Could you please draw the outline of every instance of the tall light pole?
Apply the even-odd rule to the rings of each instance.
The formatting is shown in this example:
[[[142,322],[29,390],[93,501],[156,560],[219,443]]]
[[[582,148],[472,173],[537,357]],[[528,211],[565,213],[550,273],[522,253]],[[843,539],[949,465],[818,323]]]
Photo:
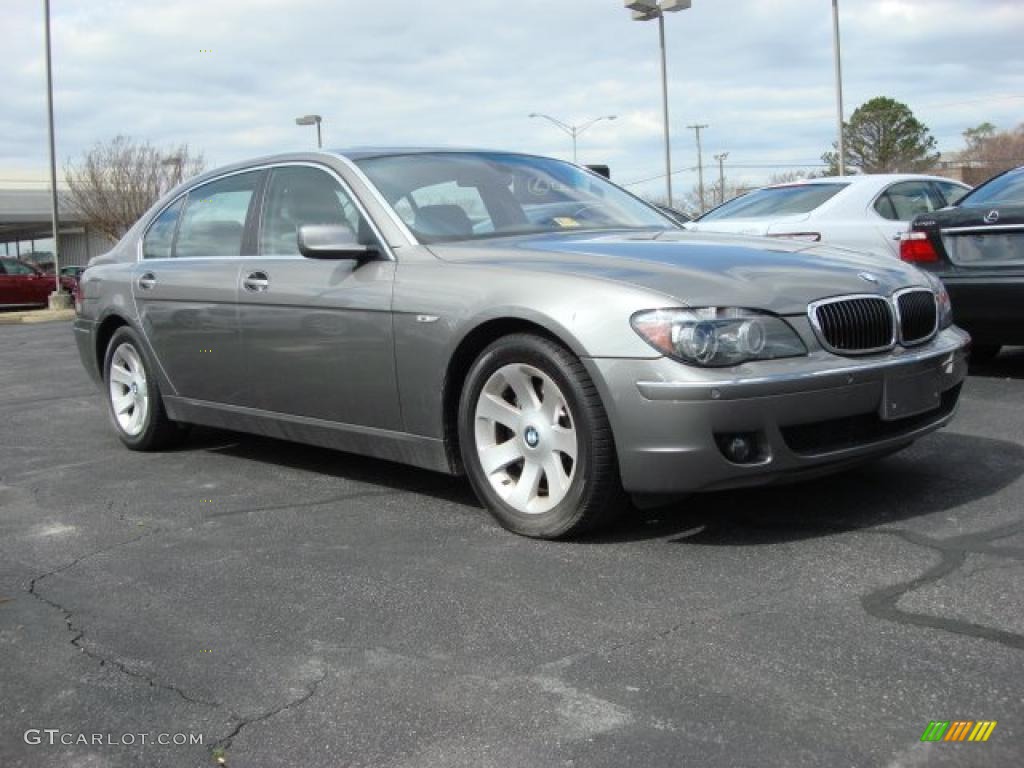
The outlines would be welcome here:
[[[309,114],[295,119],[296,125],[303,126],[316,125],[317,135],[317,142],[318,148],[322,148],[321,126],[322,120],[322,116],[315,114]]]
[[[719,204],[725,203],[725,190],[724,161],[729,155],[728,151],[714,155],[714,159],[718,162],[719,168],[719,183],[720,187]]]
[[[669,117],[667,75],[667,65],[664,20],[664,13],[682,11],[691,7],[691,0],[631,0],[624,0],[625,7],[633,12],[632,17],[635,21],[658,20],[661,63],[661,73],[664,143],[667,201],[669,208],[673,205],[671,153]]]
[[[697,151],[698,167],[698,189],[700,201],[700,210],[702,214],[705,209],[705,200],[703,174],[702,147],[701,140],[701,130],[710,127],[706,124],[688,125],[687,128],[695,130]]]
[[[613,120],[617,119],[617,115],[607,115],[594,118],[580,125],[569,125],[549,115],[540,113],[530,113],[528,117],[533,118],[542,118],[547,120],[566,133],[572,138],[573,154],[573,164],[577,163],[577,140],[579,135],[583,133],[586,129],[603,120]]]
[[[842,83],[838,0],[832,0],[833,32],[834,63],[836,86],[838,136],[837,148],[838,154],[838,175],[845,176],[845,158],[844,119]]]
[[[56,174],[55,140],[53,98],[50,10],[49,0],[44,0],[46,73],[49,140],[49,149],[52,227],[55,289],[49,300],[50,308],[61,308],[67,305],[68,296],[62,289],[60,278],[59,239],[59,219]]]

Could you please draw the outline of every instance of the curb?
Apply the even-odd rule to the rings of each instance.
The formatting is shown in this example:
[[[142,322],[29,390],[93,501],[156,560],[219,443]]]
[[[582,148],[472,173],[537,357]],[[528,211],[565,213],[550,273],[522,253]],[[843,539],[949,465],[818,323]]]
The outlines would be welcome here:
[[[0,313],[0,325],[29,324],[73,320],[76,314],[74,309],[58,310],[53,310],[44,309],[35,311],[4,313]]]

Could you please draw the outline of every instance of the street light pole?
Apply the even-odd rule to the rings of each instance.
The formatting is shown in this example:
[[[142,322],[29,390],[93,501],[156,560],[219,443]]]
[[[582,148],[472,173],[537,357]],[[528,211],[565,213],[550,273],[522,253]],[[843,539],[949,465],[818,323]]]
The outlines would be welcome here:
[[[842,78],[838,0],[832,0],[833,32],[834,63],[836,86],[838,136],[837,148],[838,154],[838,175],[845,176],[845,157],[844,118],[842,84]]]
[[[671,151],[667,75],[667,62],[664,19],[664,12],[677,12],[691,7],[691,0],[641,0],[624,0],[625,7],[633,12],[632,18],[636,21],[648,21],[657,19],[659,30],[663,123],[667,202],[669,207],[673,206]]]
[[[703,175],[702,149],[701,140],[701,130],[710,127],[706,124],[688,125],[687,128],[695,130],[696,138],[698,166],[698,190],[700,201],[700,210],[702,214],[705,209],[705,199]]]
[[[670,127],[667,74],[667,60],[665,36],[664,14],[659,10],[658,17],[661,75],[663,122],[664,148],[668,207],[672,209],[673,203],[671,152]]]
[[[49,143],[52,231],[53,242],[55,290],[50,302],[51,307],[55,308],[63,306],[67,296],[62,290],[60,279],[59,234],[59,218],[56,173],[55,140],[53,98],[52,63],[50,17],[50,5],[49,0],[44,0],[46,72]]]
[[[322,148],[321,126],[322,118],[320,115],[314,114],[309,114],[295,119],[296,125],[303,126],[315,125],[317,132],[317,140],[318,148]]]
[[[725,189],[724,162],[730,153],[724,152],[713,156],[719,165],[719,183],[720,187],[719,204],[725,203]]]
[[[577,137],[590,127],[603,120],[613,120],[617,119],[617,115],[607,115],[594,118],[580,125],[570,125],[549,115],[540,113],[529,113],[528,118],[542,118],[547,120],[571,137],[573,149],[573,163],[577,164]]]

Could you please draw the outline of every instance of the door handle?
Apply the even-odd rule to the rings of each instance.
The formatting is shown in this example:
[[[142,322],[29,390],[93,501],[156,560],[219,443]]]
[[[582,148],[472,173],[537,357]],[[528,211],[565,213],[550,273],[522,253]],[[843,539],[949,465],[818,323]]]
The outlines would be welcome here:
[[[151,272],[146,272],[139,277],[137,281],[138,287],[143,290],[150,290],[155,286],[156,282],[155,275]]]
[[[260,271],[255,271],[248,274],[243,281],[243,287],[250,292],[265,292],[269,287],[269,277],[266,272]]]

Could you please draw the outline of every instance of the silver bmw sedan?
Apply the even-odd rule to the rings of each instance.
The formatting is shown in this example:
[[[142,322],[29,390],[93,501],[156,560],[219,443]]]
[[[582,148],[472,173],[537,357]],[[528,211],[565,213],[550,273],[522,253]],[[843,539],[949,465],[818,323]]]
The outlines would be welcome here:
[[[115,434],[132,450],[157,450],[183,438],[189,424],[203,424],[335,448],[468,477],[481,502],[505,528],[543,539],[569,536],[602,525],[635,503],[652,504],[686,493],[800,479],[893,453],[952,419],[966,369],[969,336],[951,324],[950,300],[939,281],[904,263],[806,243],[683,232],[655,208],[584,168],[554,159],[504,152],[435,149],[361,150],[278,155],[222,168],[186,182],[158,202],[108,254],[95,258],[84,274],[75,334],[83,363],[102,388]]]

